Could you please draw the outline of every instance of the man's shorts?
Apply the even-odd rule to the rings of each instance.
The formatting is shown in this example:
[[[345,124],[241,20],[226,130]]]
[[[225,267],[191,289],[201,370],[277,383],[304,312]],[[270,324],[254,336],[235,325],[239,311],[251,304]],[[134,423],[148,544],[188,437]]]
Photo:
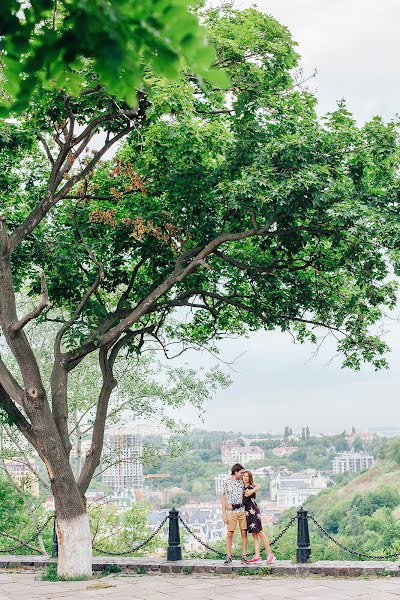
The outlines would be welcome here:
[[[238,523],[241,530],[247,530],[247,521],[245,512],[236,512],[228,511],[227,514],[228,523],[227,524],[227,530],[230,532],[235,532],[236,527]]]

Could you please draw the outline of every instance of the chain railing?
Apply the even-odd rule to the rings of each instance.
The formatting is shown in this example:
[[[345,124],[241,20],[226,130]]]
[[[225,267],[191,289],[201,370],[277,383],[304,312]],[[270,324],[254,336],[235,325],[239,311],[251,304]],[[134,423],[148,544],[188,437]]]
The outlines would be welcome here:
[[[23,541],[21,539],[17,545],[10,548],[4,548],[0,549],[0,553],[5,554],[10,554],[23,548],[27,548],[30,549],[30,544],[37,538],[41,535],[47,526],[51,521],[54,516],[50,515],[43,525],[36,529],[35,533],[31,537]],[[3,534],[6,535],[8,534]]]
[[[179,514],[178,510],[172,509],[165,517],[147,539],[126,550],[116,552],[93,545],[93,549],[97,552],[111,556],[127,556],[135,553],[147,546],[165,528],[168,521],[168,536],[167,559],[171,561],[181,560],[182,554],[179,525],[203,547],[210,552],[221,558],[225,558],[226,553],[213,547],[196,534],[193,530]],[[377,555],[367,553],[348,547],[333,536],[321,525],[313,515],[309,515],[307,510],[301,508],[289,521],[279,534],[270,541],[271,546],[275,545],[297,521],[297,544],[296,557],[298,563],[304,563],[308,561],[312,553],[309,530],[309,520],[313,523],[322,535],[344,551],[360,558],[375,560],[386,560],[400,557],[400,552]],[[57,557],[57,540],[55,523],[56,515],[48,517],[44,524],[40,526],[30,538],[24,541],[18,540],[18,545],[4,549],[0,549],[1,554],[10,554],[22,548],[33,549],[30,545],[36,538],[42,534],[54,517],[54,528],[52,550],[52,558]],[[233,559],[240,559],[241,555],[232,555]]]
[[[374,555],[358,551],[351,548],[342,543],[337,540],[322,526],[318,522],[312,515],[308,515],[308,519],[312,521],[321,532],[324,535],[337,546],[343,550],[353,555],[363,558],[374,560],[384,560],[392,558],[397,558],[400,556],[400,552],[390,554],[378,555]]]
[[[208,550],[225,559],[226,554],[214,548],[202,540],[188,525],[179,515],[179,520],[182,525],[187,532],[202,546]],[[273,545],[287,532],[297,519],[297,516],[294,516],[280,533],[270,541],[270,545]],[[232,555],[232,559],[241,559],[241,555]]]
[[[270,540],[271,547],[278,542],[282,537],[293,525],[297,520],[297,547],[296,556],[298,564],[307,562],[311,555],[311,548],[308,521],[314,523],[321,533],[342,550],[358,557],[373,560],[386,560],[400,557],[400,552],[388,554],[376,555],[366,553],[350,548],[333,537],[316,519],[313,515],[309,515],[307,511],[302,508],[290,520],[280,533]],[[179,515],[179,521],[187,532],[204,548],[220,557],[226,557],[225,553],[211,546],[202,540],[188,525]],[[232,559],[240,559],[241,555],[232,555]]]
[[[225,553],[222,552],[214,548],[202,540],[188,525],[179,515],[179,521],[187,532],[201,545],[208,550],[223,558],[225,557]],[[240,556],[235,556],[232,558],[240,558]]]
[[[168,514],[163,520],[160,524],[152,533],[148,538],[135,546],[126,551],[121,551],[115,552],[105,549],[98,548],[98,547],[93,545],[93,549],[98,552],[112,556],[124,556],[135,553],[150,543],[158,534],[163,528],[165,524],[169,519],[170,515]]]

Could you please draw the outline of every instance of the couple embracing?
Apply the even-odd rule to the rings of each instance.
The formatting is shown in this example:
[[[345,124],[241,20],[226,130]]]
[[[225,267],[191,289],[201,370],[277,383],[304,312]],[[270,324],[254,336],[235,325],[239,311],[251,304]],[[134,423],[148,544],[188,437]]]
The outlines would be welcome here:
[[[276,559],[273,555],[267,538],[262,530],[261,515],[260,510],[256,502],[256,494],[260,488],[254,482],[252,473],[239,464],[234,464],[231,469],[231,476],[224,484],[222,499],[222,509],[224,521],[227,525],[227,542],[226,540],[227,554],[224,565],[228,565],[232,563],[232,559],[231,554],[233,537],[236,527],[239,526],[242,538],[242,562],[246,564],[249,563],[261,563],[260,551],[261,541],[263,541],[267,554],[267,563],[270,564]],[[248,560],[246,554],[247,553],[248,533],[253,535],[255,547],[255,555],[253,559]]]

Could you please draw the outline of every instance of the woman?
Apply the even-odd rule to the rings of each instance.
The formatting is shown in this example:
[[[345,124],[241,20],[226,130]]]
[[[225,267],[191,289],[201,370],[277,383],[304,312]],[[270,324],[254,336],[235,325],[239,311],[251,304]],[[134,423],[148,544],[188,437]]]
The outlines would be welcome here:
[[[246,492],[253,490],[255,487],[253,476],[250,471],[244,471],[243,476],[243,482],[245,490],[244,502],[247,521],[247,531],[253,535],[255,547],[255,557],[247,562],[252,563],[257,563],[261,562],[260,551],[260,540],[263,540],[267,555],[267,563],[270,564],[276,560],[276,559],[271,550],[270,545],[266,536],[262,530],[261,513],[256,501],[256,494],[255,492],[250,495],[246,494]]]

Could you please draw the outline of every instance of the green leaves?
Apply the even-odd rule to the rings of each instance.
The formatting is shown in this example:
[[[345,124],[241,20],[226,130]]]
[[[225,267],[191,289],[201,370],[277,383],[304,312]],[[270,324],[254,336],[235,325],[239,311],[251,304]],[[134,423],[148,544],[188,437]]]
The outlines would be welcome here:
[[[87,59],[91,62],[101,84],[112,94],[134,106],[136,102],[136,92],[142,87],[146,69],[151,68],[155,74],[174,79],[178,77],[183,59],[195,75],[221,87],[229,85],[229,80],[223,72],[212,67],[216,53],[207,43],[204,30],[186,0],[149,0],[138,2],[131,0],[59,0],[55,5],[52,1],[32,2],[22,7],[20,2],[10,0],[3,3],[0,19],[0,51],[3,66],[2,79],[3,93],[0,98],[1,116],[7,116],[10,111],[21,112],[28,106],[32,92],[38,83],[47,89],[63,89],[72,94],[78,94],[84,83],[84,69]]]

